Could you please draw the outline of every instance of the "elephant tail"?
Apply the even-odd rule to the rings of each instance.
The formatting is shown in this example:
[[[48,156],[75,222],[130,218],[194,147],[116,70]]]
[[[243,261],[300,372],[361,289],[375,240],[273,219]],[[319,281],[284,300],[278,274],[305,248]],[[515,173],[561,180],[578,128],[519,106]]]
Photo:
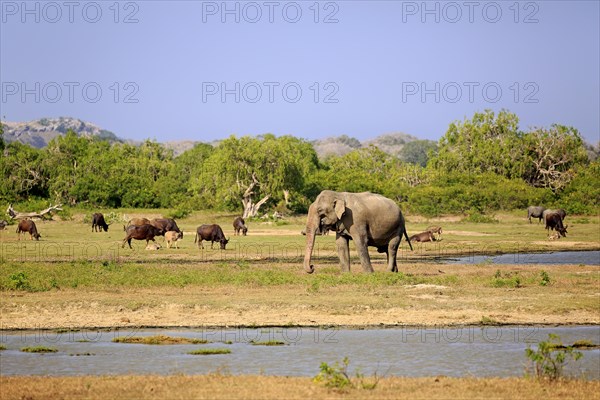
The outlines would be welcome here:
[[[413,248],[409,237],[408,236],[405,225],[403,228],[403,233],[405,238],[408,243],[411,250],[412,252],[413,250]]]

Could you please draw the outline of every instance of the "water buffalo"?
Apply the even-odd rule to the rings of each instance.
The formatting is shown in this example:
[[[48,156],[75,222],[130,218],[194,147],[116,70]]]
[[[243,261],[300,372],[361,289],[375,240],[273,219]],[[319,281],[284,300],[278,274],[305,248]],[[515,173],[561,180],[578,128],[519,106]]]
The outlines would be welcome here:
[[[122,248],[127,242],[132,249],[131,242],[132,239],[141,240],[146,240],[148,246],[149,240],[155,241],[154,238],[155,236],[164,235],[164,231],[161,229],[149,224],[142,225],[131,225],[126,228],[126,236],[123,241]]]
[[[430,232],[432,235],[434,241],[438,241],[441,240],[442,231],[442,227],[438,226],[431,226],[426,229],[426,232]]]
[[[31,239],[32,241],[34,237],[37,241],[42,236],[38,233],[37,228],[34,222],[30,220],[23,220],[19,222],[16,232],[18,235],[18,240],[22,239],[21,238],[21,233],[25,233],[26,232],[30,234]]]
[[[170,248],[173,243],[178,250],[177,240],[184,238],[183,237],[183,233],[181,232],[171,231],[167,231],[165,234],[165,239],[167,244],[167,248]]]
[[[8,225],[8,222],[5,220],[0,220],[0,230],[5,230]]]
[[[239,235],[240,231],[242,232],[243,236],[246,236],[247,234],[248,229],[243,218],[241,217],[237,217],[233,222],[234,232],[235,230],[235,235]]]
[[[126,226],[123,226],[123,230],[126,231],[131,226],[140,226],[146,224],[150,224],[151,222],[149,219],[145,218],[131,218],[133,219],[129,220]]]
[[[148,222],[152,225],[163,230],[163,232],[174,231],[178,233],[182,233],[181,234],[183,238],[183,233],[178,227],[176,223],[173,219],[167,218],[158,218],[150,221]]]
[[[409,239],[411,241],[421,242],[425,242],[434,241],[434,238],[432,233],[428,231],[426,231],[411,236]]]
[[[108,231],[109,225],[105,221],[104,217],[102,213],[94,213],[92,216],[92,232],[93,232],[97,231],[101,233],[102,229],[106,232]]]
[[[561,236],[566,237],[567,229],[568,226],[563,226],[563,219],[560,213],[556,212],[552,213],[546,213],[544,218],[546,226],[545,227],[549,234],[550,230],[554,230],[558,232]]]
[[[211,241],[211,250],[213,247],[213,242],[220,242],[220,249],[224,250],[229,240],[225,238],[224,234],[220,226],[216,224],[210,225],[202,225],[198,227],[194,243],[198,242],[198,247],[203,249],[202,240]]]
[[[558,214],[563,222],[566,216],[566,211],[563,209],[547,209],[543,211],[543,217],[545,221],[545,216],[548,214]]]
[[[540,206],[529,206],[527,210],[529,223],[531,224],[531,218],[539,218],[539,219],[538,223],[542,221],[545,208]]]

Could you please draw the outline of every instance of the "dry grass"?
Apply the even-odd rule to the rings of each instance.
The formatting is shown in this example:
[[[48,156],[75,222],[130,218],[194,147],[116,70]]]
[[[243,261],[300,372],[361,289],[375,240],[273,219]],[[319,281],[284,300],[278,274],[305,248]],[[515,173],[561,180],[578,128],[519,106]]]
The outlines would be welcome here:
[[[600,381],[567,380],[551,383],[520,378],[457,378],[439,377],[417,378],[382,378],[374,390],[354,389],[340,392],[312,382],[310,378],[251,376],[226,376],[214,374],[197,376],[134,376],[100,377],[89,376],[75,377],[0,377],[3,400],[18,399],[170,399],[364,399],[465,399],[469,398],[488,399],[597,399],[600,392]]]

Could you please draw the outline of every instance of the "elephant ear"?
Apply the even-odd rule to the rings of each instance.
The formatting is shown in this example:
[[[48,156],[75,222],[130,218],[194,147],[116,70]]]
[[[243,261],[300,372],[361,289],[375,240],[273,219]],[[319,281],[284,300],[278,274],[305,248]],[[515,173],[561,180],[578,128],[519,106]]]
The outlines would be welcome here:
[[[339,199],[334,202],[334,208],[336,215],[338,219],[341,219],[344,213],[345,213],[346,207],[345,201],[343,199]]]

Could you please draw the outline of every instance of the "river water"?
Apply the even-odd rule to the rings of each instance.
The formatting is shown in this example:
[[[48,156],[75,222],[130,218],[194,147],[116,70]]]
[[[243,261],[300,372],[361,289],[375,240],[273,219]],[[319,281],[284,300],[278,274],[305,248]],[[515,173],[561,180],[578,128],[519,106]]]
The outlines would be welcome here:
[[[563,264],[590,265],[600,266],[600,251],[566,251],[561,252],[539,253],[511,253],[491,256],[477,255],[466,256],[457,258],[437,259],[445,263],[458,264],[477,264],[487,262],[495,264],[553,264],[558,265]]]
[[[536,349],[539,341],[547,339],[549,333],[558,334],[565,344],[571,344],[578,340],[588,340],[596,344],[600,343],[600,326],[552,327],[518,326],[499,327],[493,326],[477,327],[467,326],[456,328],[420,328],[416,327],[354,330],[345,329],[303,328],[173,329],[150,329],[119,331],[90,331],[57,333],[52,331],[2,332],[1,343],[8,349],[0,352],[0,375],[51,375],[55,376],[78,375],[167,374],[204,374],[219,371],[234,374],[259,374],[287,376],[315,376],[319,371],[320,362],[326,362],[331,365],[345,357],[349,357],[351,373],[359,369],[365,375],[376,373],[380,376],[456,376],[496,377],[522,376],[528,363],[525,353],[527,346]],[[169,336],[206,339],[212,342],[207,344],[163,345],[126,344],[113,342],[114,337],[151,336],[160,334]],[[600,380],[600,350],[583,350],[584,358],[567,366],[567,374],[590,379]],[[232,353],[222,355],[194,356],[186,353],[201,348],[228,348]],[[35,354],[20,352],[21,348],[28,346],[45,346],[58,349],[56,353]],[[260,346],[249,343],[269,340],[282,341],[284,346]]]

